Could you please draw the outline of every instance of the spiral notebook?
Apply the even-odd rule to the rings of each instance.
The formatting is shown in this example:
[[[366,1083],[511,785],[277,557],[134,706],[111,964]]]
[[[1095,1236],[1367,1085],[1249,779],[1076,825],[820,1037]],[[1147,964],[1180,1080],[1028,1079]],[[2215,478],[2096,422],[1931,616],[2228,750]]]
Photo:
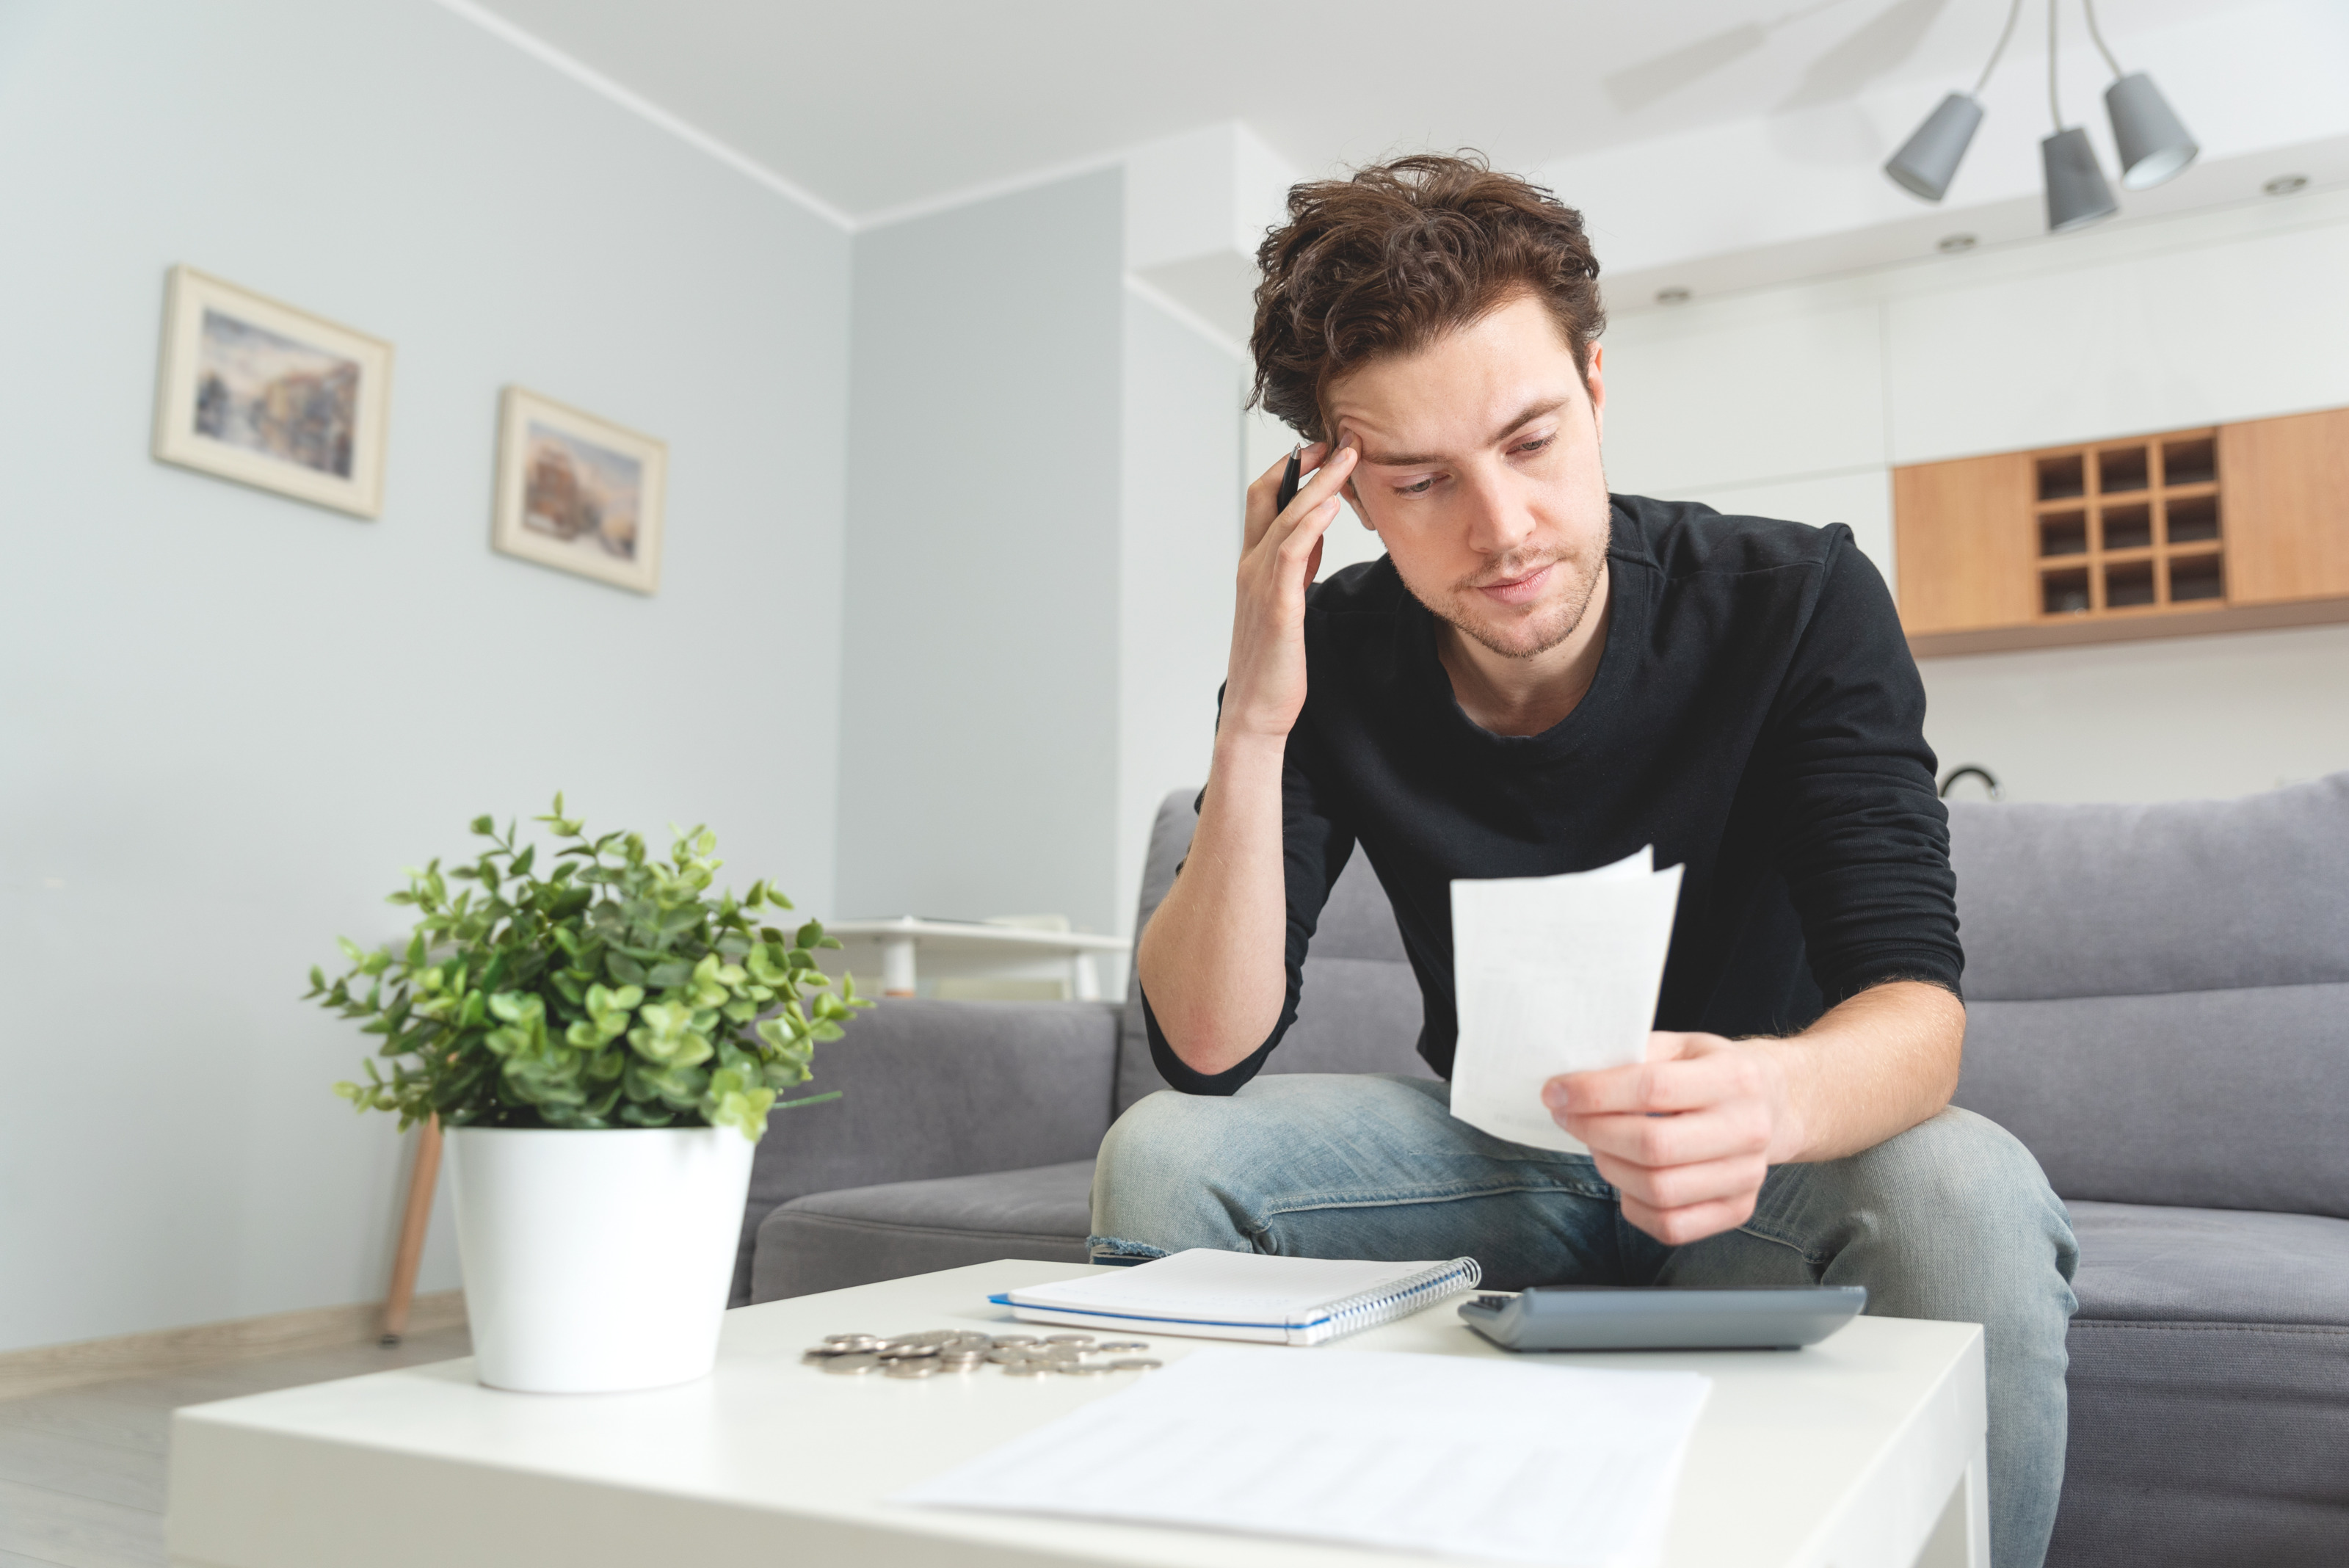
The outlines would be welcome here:
[[[1195,1248],[1134,1266],[993,1295],[989,1300],[1010,1307],[1020,1321],[1123,1331],[1309,1345],[1388,1323],[1476,1287],[1482,1273],[1475,1259],[1432,1262],[1382,1262],[1288,1257]]]

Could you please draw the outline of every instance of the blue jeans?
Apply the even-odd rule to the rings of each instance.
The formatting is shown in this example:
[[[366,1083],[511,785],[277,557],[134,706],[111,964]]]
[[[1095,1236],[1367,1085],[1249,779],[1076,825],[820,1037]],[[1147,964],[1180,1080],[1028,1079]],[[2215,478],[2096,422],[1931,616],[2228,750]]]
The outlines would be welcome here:
[[[1288,1075],[1257,1077],[1229,1099],[1157,1092],[1121,1116],[1102,1144],[1092,1195],[1092,1247],[1101,1258],[1146,1258],[1196,1246],[1288,1255],[1399,1261],[1475,1256],[1495,1290],[1560,1282],[1683,1286],[1862,1284],[1871,1314],[1978,1323],[1985,1327],[1992,1558],[1994,1568],[2036,1568],[2044,1556],[2059,1500],[2066,1436],[2065,1344],[2076,1251],[2067,1216],[2029,1151],[1995,1124],[1955,1107],[1863,1153],[1833,1162],[1774,1167],[1747,1224],[1677,1249],[1632,1228],[1589,1158],[1498,1140],[1449,1116],[1447,1085],[1402,1076]]]

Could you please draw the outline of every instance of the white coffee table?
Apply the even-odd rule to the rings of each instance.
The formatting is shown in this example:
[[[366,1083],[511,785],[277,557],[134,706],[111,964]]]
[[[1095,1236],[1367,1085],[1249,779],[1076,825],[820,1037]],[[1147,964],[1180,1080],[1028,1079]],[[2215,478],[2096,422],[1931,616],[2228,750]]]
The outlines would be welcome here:
[[[671,1389],[603,1397],[514,1396],[479,1386],[466,1359],[181,1409],[173,1418],[168,1535],[173,1563],[207,1568],[493,1568],[691,1563],[691,1568],[1027,1564],[1245,1568],[1394,1568],[1439,1559],[1170,1529],[907,1509],[883,1499],[1146,1375],[1011,1379],[994,1369],[920,1380],[830,1377],[798,1358],[825,1333],[1005,1325],[987,1294],[1082,1272],[1063,1264],[1011,1260],[747,1308],[730,1314],[714,1376]],[[1804,1352],[1619,1355],[1558,1358],[1585,1366],[1699,1369],[1715,1380],[1675,1499],[1665,1562],[1692,1568],[1982,1568],[1987,1562],[1982,1337],[1977,1325],[1865,1318]],[[1317,1350],[1245,1346],[1264,1355],[1342,1355],[1362,1349],[1498,1356],[1444,1305]],[[1171,1360],[1215,1342],[1153,1337],[1154,1353]]]

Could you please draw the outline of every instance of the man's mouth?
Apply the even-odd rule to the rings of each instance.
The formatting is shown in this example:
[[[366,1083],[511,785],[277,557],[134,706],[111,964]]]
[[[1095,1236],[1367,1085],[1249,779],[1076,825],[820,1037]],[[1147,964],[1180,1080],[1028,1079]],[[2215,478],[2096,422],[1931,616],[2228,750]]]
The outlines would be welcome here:
[[[1552,562],[1537,567],[1528,573],[1491,583],[1475,585],[1476,591],[1493,602],[1506,605],[1517,605],[1534,601],[1545,588],[1555,566]]]

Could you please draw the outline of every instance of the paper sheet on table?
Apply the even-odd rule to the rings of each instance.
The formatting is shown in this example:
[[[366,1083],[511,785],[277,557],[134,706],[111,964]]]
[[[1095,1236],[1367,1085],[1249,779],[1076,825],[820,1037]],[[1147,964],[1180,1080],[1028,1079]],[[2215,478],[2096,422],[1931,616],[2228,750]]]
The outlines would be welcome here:
[[[1458,1032],[1450,1103],[1452,1115],[1497,1137],[1545,1148],[1585,1153],[1585,1146],[1557,1127],[1540,1100],[1541,1086],[1553,1075],[1642,1061],[1652,1023],[1676,907],[1682,867],[1653,870],[1651,847],[1593,870],[1548,877],[1454,881],[1451,888]]]
[[[1366,1352],[1205,1350],[942,1476],[896,1494],[898,1502],[997,1511],[1056,1514],[1309,1538],[1561,1568],[1643,1568],[1660,1557],[1671,1492],[1711,1380],[1692,1373],[1594,1370],[1454,1356]]]

